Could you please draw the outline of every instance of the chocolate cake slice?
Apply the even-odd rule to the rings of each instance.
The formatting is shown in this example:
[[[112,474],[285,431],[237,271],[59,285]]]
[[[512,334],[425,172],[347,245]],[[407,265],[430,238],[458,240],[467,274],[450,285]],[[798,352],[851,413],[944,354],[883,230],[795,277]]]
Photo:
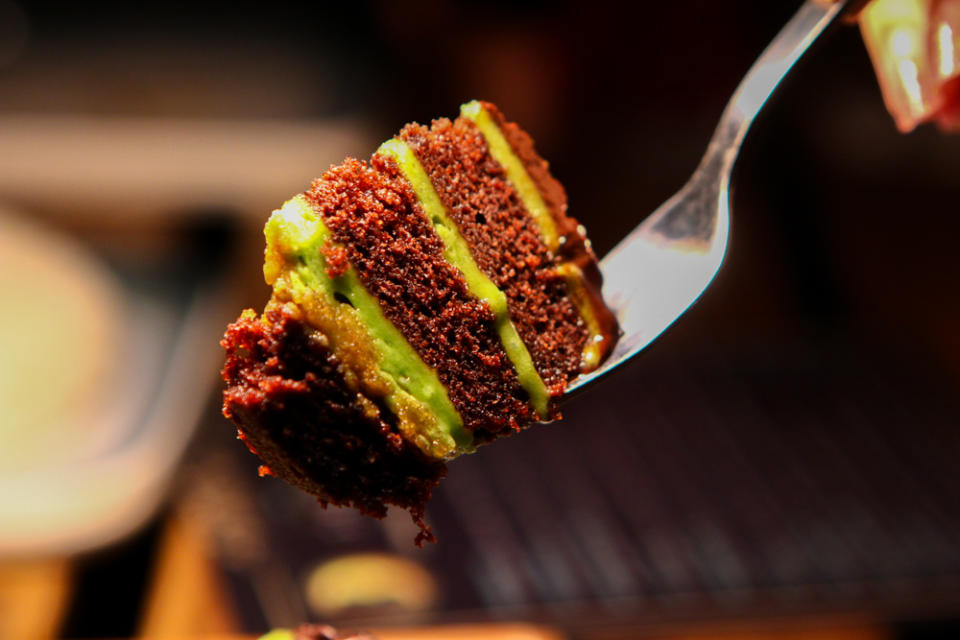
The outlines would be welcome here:
[[[278,476],[332,504],[353,506],[381,518],[389,503],[408,509],[421,528],[421,539],[433,539],[422,518],[432,489],[446,471],[445,462],[496,438],[560,416],[555,402],[573,378],[596,367],[611,350],[618,333],[615,319],[600,297],[600,272],[582,227],[566,214],[566,196],[526,134],[488,103],[470,102],[456,120],[439,119],[427,127],[412,123],[378,149],[369,162],[350,159],[331,169],[272,215],[266,225],[265,279],[274,290],[262,316],[248,309],[229,327],[222,343],[226,350],[224,414],[236,423],[241,437],[264,462],[260,473]]]

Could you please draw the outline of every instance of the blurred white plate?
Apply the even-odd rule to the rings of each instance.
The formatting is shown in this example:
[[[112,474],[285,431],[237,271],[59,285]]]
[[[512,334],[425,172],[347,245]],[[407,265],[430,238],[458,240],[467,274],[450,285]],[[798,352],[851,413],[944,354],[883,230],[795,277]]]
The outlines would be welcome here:
[[[214,387],[220,356],[217,339],[223,328],[223,304],[211,287],[196,287],[189,295],[163,296],[157,288],[139,287],[107,266],[83,245],[27,218],[0,210],[0,469],[0,556],[74,553],[108,544],[134,531],[155,512]]]

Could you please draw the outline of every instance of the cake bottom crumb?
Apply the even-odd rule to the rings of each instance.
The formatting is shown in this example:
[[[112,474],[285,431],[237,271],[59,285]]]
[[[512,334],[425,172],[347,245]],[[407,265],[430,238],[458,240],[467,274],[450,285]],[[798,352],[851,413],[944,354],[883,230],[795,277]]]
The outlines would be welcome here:
[[[261,318],[247,311],[229,326],[221,343],[228,355],[222,374],[225,382],[223,413],[239,426],[239,436],[263,462],[268,474],[278,477],[316,496],[323,505],[352,506],[371,516],[383,519],[389,504],[408,510],[420,530],[415,542],[436,541],[424,518],[425,506],[447,467],[442,461],[430,459],[399,435],[391,413],[378,405],[378,398],[358,398],[358,393],[347,386],[339,362],[293,304],[270,303]]]

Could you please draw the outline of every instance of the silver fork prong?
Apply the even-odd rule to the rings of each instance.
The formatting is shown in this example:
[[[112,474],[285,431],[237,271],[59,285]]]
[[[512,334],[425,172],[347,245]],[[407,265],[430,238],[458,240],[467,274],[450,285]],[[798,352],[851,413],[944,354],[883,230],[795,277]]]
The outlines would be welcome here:
[[[639,225],[600,262],[604,278],[603,295],[616,312],[623,333],[613,353],[598,370],[580,377],[568,386],[565,397],[569,397],[632,358],[665,330],[696,301],[715,276],[724,258],[729,234],[729,188],[730,176],[743,140],[751,124],[770,96],[795,63],[841,11],[845,3],[807,0],[754,63],[728,102],[701,162],[685,186]]]

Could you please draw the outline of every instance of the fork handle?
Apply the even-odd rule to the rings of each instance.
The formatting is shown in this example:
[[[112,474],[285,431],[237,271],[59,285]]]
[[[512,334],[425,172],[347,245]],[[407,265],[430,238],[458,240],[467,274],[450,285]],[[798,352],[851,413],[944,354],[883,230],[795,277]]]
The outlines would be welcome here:
[[[845,8],[846,0],[839,0],[829,3],[816,0],[807,0],[752,65],[735,91],[723,112],[718,125],[696,174],[713,175],[729,180],[730,172],[744,138],[756,116],[767,100],[796,62],[813,42]],[[721,163],[719,167],[709,166],[717,162]]]
[[[746,134],[759,111],[796,62],[848,3],[844,0],[827,3],[822,0],[807,0],[765,49],[750,68],[728,102],[702,159],[696,170],[680,193],[684,199],[692,203],[692,207],[663,207],[644,224],[665,238],[684,238],[710,245],[716,228],[717,218],[712,213],[719,207],[727,210],[732,169]],[[687,209],[698,211],[710,211],[710,215],[688,215]]]

